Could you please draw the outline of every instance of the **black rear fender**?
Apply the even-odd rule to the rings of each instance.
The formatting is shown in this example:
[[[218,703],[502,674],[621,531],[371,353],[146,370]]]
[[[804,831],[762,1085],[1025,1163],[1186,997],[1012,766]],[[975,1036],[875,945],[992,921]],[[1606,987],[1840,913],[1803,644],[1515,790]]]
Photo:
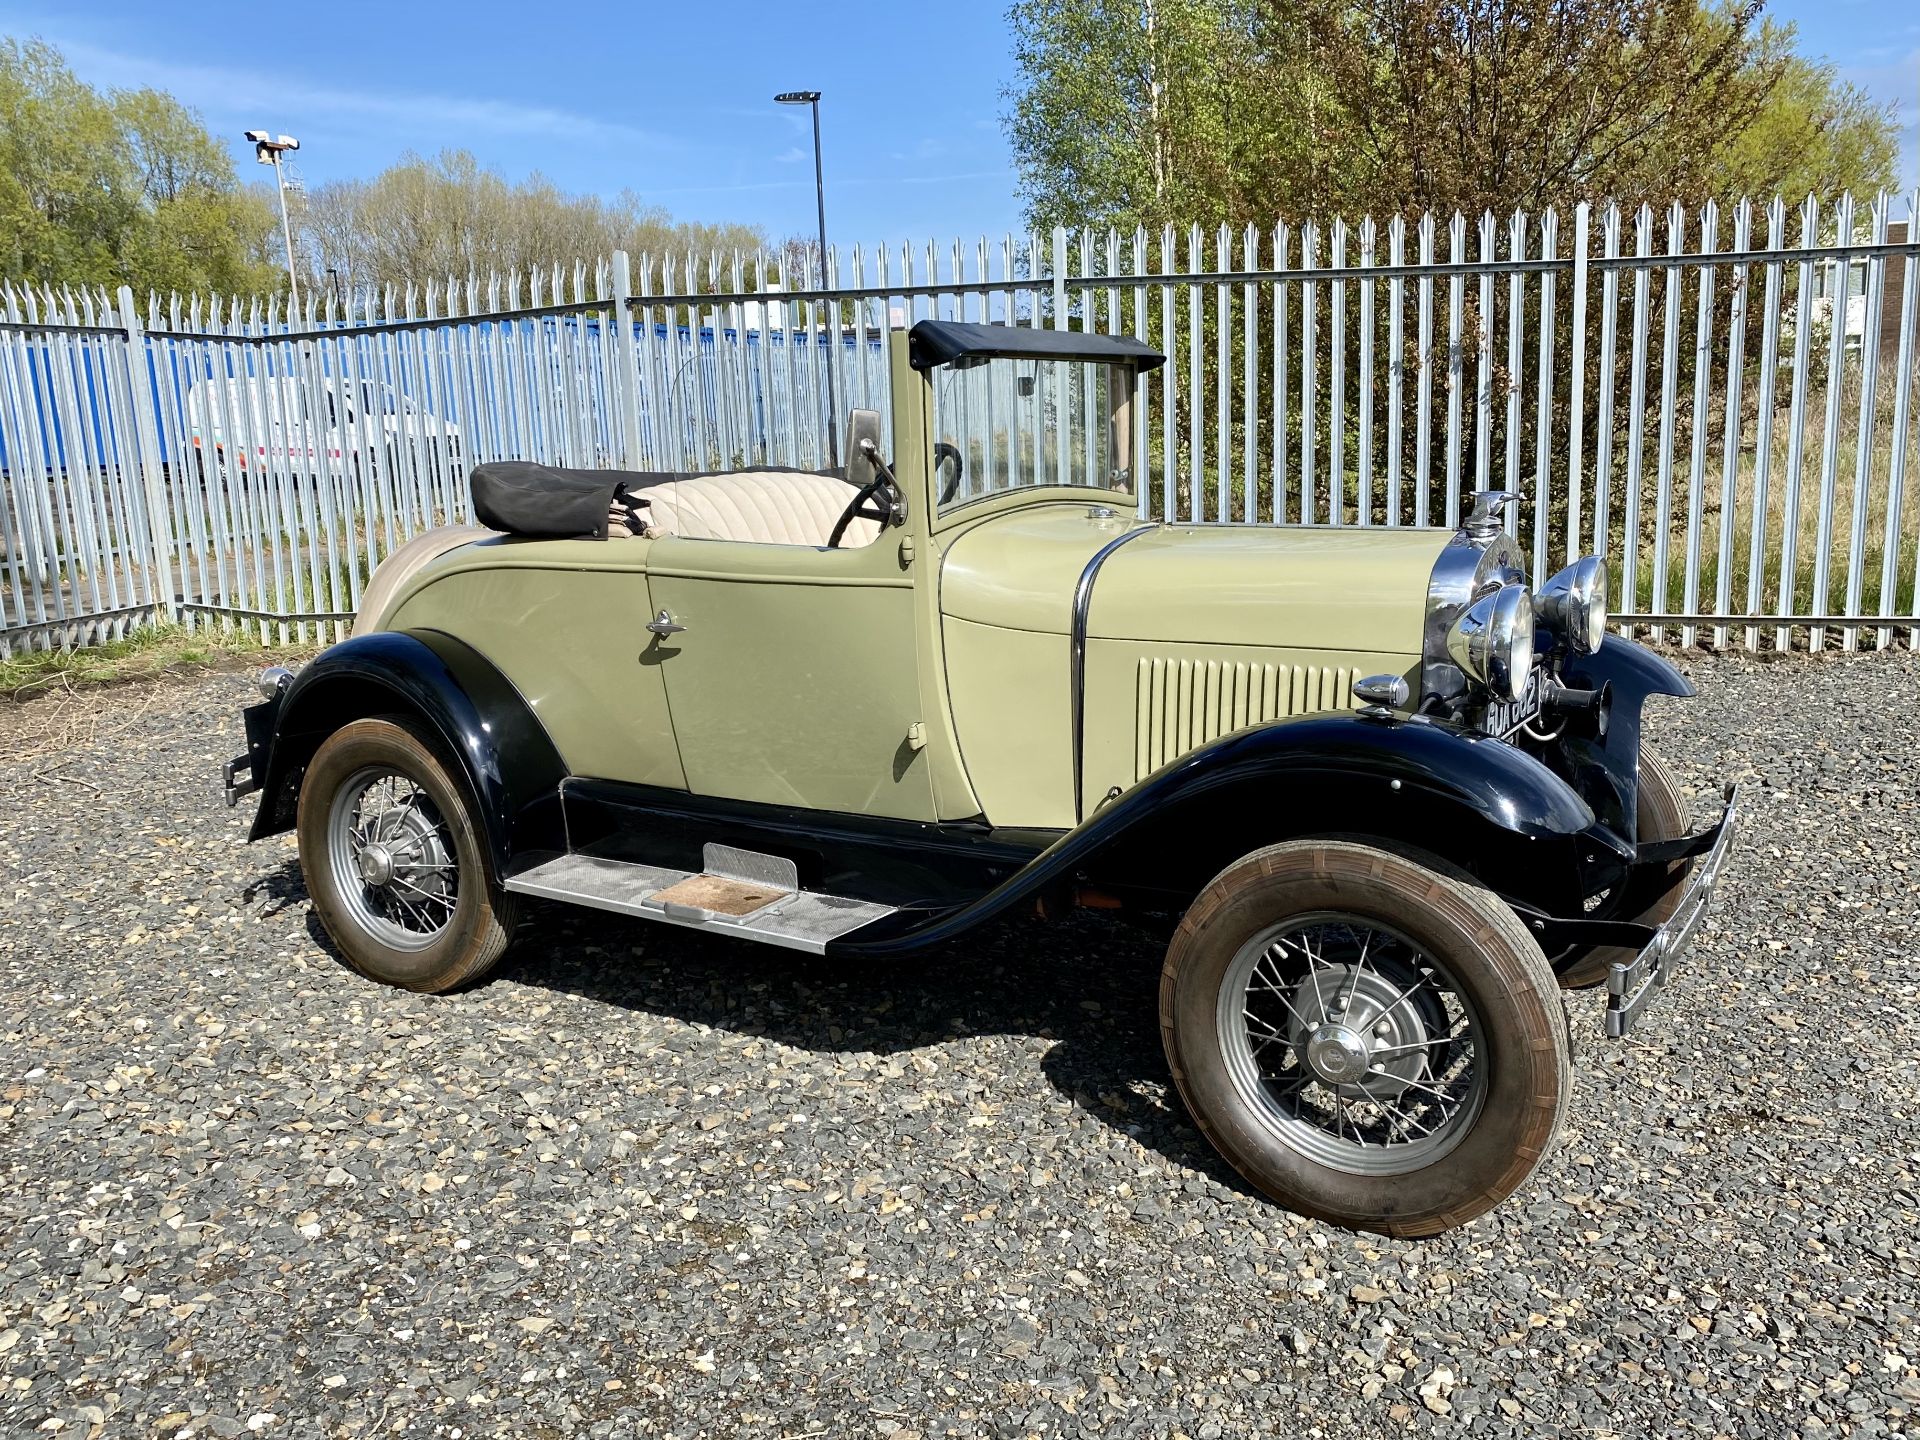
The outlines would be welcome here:
[[[498,873],[506,873],[515,859],[566,849],[558,790],[566,769],[545,730],[511,682],[471,646],[440,632],[423,630],[360,635],[324,651],[275,698],[248,711],[249,740],[271,725],[263,756],[256,753],[254,774],[262,776],[262,799],[249,839],[287,831],[295,824],[300,778],[325,737],[355,719],[387,715],[405,716],[459,765]]]

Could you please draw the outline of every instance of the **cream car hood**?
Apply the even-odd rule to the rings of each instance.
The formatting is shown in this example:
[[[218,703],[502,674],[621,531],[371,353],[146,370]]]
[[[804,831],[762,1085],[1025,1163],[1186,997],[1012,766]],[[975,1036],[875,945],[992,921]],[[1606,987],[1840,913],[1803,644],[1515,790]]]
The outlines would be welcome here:
[[[1090,560],[1104,547],[1129,531],[1143,531],[1108,554],[1092,590],[1087,638],[1419,654],[1431,567],[1451,534],[1446,530],[1205,525],[1144,525],[1133,517],[1099,518],[1082,504],[1035,506],[991,518],[965,532],[948,550],[941,579],[942,608],[948,615],[986,625],[1061,635],[1071,632],[1075,593]]]

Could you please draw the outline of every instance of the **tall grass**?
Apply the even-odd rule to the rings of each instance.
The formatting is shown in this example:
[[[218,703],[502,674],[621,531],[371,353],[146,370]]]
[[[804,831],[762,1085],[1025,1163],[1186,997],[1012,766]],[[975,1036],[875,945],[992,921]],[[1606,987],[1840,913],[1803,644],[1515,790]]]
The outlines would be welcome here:
[[[1726,492],[1724,400],[1710,414],[1705,466],[1697,484],[1689,474],[1692,438],[1687,428],[1677,430],[1664,575],[1657,567],[1658,470],[1650,459],[1640,480],[1640,526],[1633,540],[1636,574],[1631,609],[1640,613],[1770,613],[1838,614],[1857,583],[1860,612],[1914,615],[1920,544],[1920,455],[1916,455],[1911,414],[1906,436],[1895,435],[1896,376],[1879,375],[1867,406],[1858,369],[1849,369],[1834,407],[1823,383],[1807,387],[1797,456],[1791,420],[1791,374],[1741,416],[1731,496]],[[1617,596],[1628,545],[1622,504],[1613,504],[1608,537]],[[1693,605],[1685,606],[1687,525],[1697,505],[1700,548]],[[1896,512],[1892,485],[1896,446],[1905,446],[1904,471]],[[1718,603],[1724,540],[1730,526],[1726,606]],[[1864,470],[1859,456],[1863,425],[1869,426]],[[1782,577],[1790,553],[1792,577],[1783,590]]]

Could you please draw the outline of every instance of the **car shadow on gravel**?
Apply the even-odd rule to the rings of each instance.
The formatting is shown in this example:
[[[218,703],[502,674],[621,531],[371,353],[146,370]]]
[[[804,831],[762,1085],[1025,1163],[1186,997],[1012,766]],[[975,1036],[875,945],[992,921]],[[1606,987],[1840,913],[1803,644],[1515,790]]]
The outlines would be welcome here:
[[[290,908],[306,904],[309,898],[298,859],[290,859],[277,868],[256,878],[242,889],[242,901],[249,906],[260,905],[257,914],[262,917],[276,915]],[[309,913],[308,930],[327,953],[344,966],[345,962],[316,919]]]
[[[480,991],[505,981],[577,996],[611,1007],[760,1038],[821,1054],[898,1054],[976,1036],[1030,1036],[1051,1042],[1039,1065],[1048,1081],[1083,1111],[1192,1172],[1244,1193],[1248,1188],[1192,1125],[1171,1083],[1158,1028],[1158,982],[1165,942],[1113,918],[1079,913],[1049,924],[1030,917],[1007,918],[906,961],[832,960],[563,905],[524,902],[514,946]],[[307,902],[298,862],[291,860],[247,887],[248,900],[267,899],[264,914]],[[305,926],[317,947],[347,966],[311,910]]]
[[[1082,1110],[1185,1168],[1240,1191],[1247,1188],[1191,1123],[1170,1081],[1158,1026],[1158,987],[1165,942],[1109,917],[1074,915],[1050,924],[1031,917],[1008,918],[910,959],[889,961],[828,959],[562,906],[542,906],[528,915],[498,976],[626,1009],[758,1037],[818,1053],[897,1054],[976,1036],[1030,1036],[1051,1042],[1039,1065],[1048,1081]]]

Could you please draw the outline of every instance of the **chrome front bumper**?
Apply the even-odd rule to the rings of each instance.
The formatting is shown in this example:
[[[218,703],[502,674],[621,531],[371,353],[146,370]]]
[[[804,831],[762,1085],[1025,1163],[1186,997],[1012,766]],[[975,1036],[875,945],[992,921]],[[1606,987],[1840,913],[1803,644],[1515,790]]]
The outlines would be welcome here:
[[[1729,784],[1725,793],[1725,807],[1710,847],[1694,871],[1676,911],[1632,961],[1612,965],[1607,982],[1606,1032],[1610,1038],[1622,1038],[1633,1028],[1644,1008],[1664,985],[1706,911],[1722,873],[1737,827],[1737,787]]]

